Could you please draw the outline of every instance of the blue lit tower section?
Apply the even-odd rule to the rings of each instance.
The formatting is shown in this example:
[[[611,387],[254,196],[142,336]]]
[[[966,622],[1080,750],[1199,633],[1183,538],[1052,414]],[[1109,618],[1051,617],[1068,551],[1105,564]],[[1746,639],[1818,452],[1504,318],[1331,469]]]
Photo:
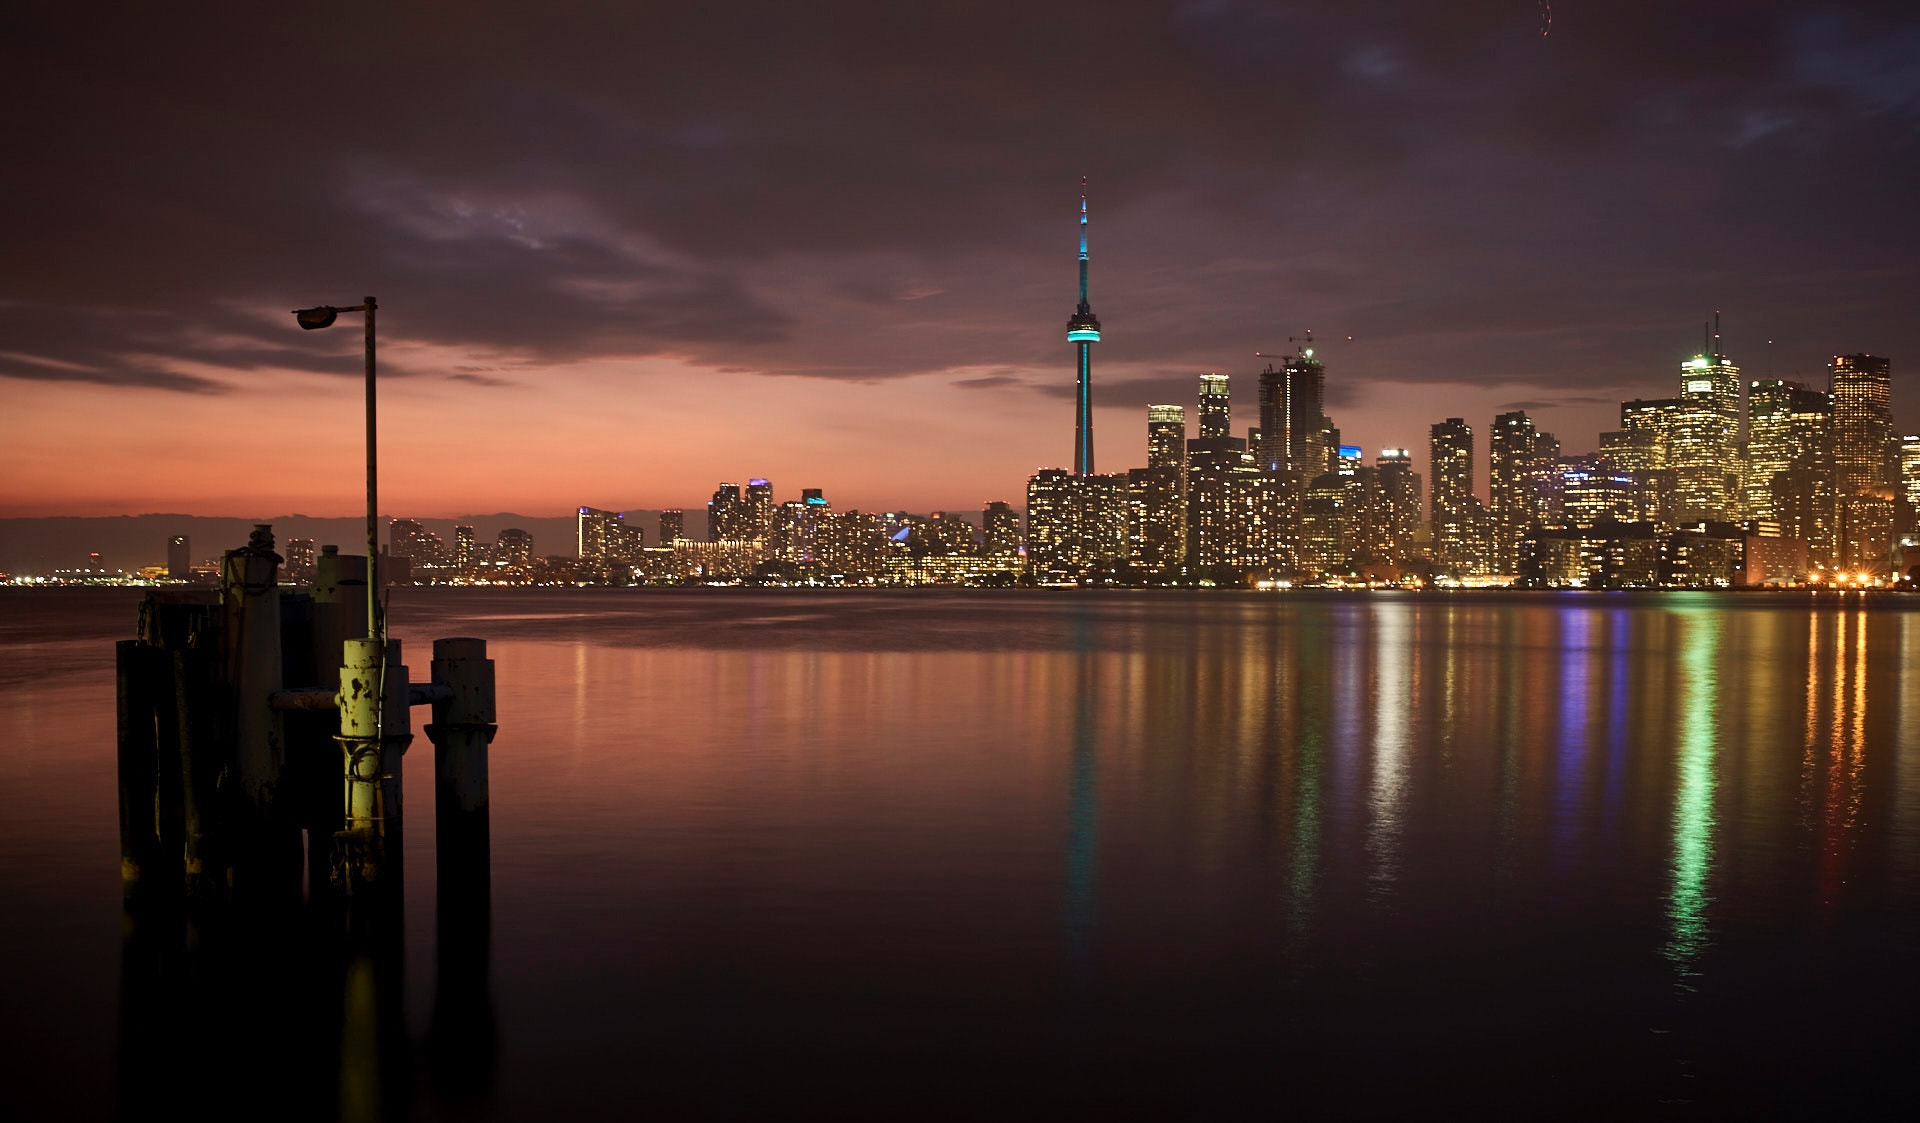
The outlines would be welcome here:
[[[1076,346],[1078,374],[1075,473],[1082,477],[1094,474],[1094,461],[1090,375],[1090,345],[1100,340],[1100,323],[1091,310],[1088,299],[1087,200],[1085,190],[1087,181],[1083,178],[1080,204],[1079,301],[1076,311],[1067,322],[1067,339]]]

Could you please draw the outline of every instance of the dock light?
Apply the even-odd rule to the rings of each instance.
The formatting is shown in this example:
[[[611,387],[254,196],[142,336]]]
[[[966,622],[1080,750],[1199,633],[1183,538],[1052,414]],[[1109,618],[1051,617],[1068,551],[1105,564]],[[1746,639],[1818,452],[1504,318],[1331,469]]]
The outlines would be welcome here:
[[[332,306],[322,306],[313,308],[294,310],[300,328],[311,330],[329,327],[335,322],[339,309]]]
[[[330,327],[341,312],[364,312],[365,340],[365,432],[367,479],[367,639],[385,640],[380,626],[378,570],[376,407],[375,386],[375,315],[378,302],[369,295],[362,304],[353,306],[322,306],[292,310],[300,327],[306,331]],[[379,649],[384,653],[384,642]]]

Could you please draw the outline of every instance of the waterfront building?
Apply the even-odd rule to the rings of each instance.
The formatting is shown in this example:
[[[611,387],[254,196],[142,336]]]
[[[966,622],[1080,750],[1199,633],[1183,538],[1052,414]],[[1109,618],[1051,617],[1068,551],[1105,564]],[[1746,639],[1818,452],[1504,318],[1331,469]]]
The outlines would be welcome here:
[[[1890,571],[1895,537],[1895,504],[1890,497],[1880,494],[1856,494],[1838,496],[1838,565],[1844,569],[1883,575]]]
[[[191,575],[191,558],[190,535],[173,535],[167,539],[167,557],[168,577],[173,580],[188,580]]]
[[[1889,497],[1897,479],[1892,465],[1897,455],[1890,403],[1890,364],[1887,359],[1867,354],[1836,355],[1830,367],[1833,450],[1836,494],[1843,500],[1851,496],[1874,494]]]
[[[406,560],[410,571],[438,565],[445,548],[442,539],[430,532],[418,521],[409,519],[396,519],[389,522],[388,553],[394,559]]]
[[[1560,457],[1556,463],[1555,507],[1551,517],[1543,521],[1562,526],[1585,530],[1604,522],[1631,523],[1639,518],[1632,477],[1613,463],[1609,457],[1597,454],[1583,457]]]
[[[1029,479],[1027,511],[1027,569],[1037,580],[1052,581],[1074,577],[1094,568],[1126,561],[1128,554],[1128,492],[1126,475],[1098,475],[1080,476],[1057,469],[1042,469]]]
[[[708,505],[708,541],[742,541],[749,536],[744,500],[739,484],[723,482],[715,491]]]
[[[531,533],[521,528],[506,528],[499,532],[496,539],[496,558],[500,565],[525,569],[534,563],[534,539]]]
[[[1522,542],[1520,583],[1531,588],[1651,588],[1659,583],[1662,544],[1656,525],[1650,522],[1623,522],[1603,519],[1587,527],[1535,527]]]
[[[772,535],[775,504],[771,482],[764,478],[751,478],[748,483],[743,498],[741,537],[766,542]]]
[[[475,528],[471,525],[456,525],[454,529],[455,540],[454,559],[456,569],[462,573],[470,573],[478,564],[479,558],[475,540]]]
[[[982,514],[983,555],[993,568],[999,570],[1016,570],[1019,562],[1020,532],[1020,517],[1018,511],[1007,501],[993,501],[986,504]]]
[[[625,553],[624,513],[582,506],[577,511],[576,530],[577,556],[584,565],[608,565]]]
[[[662,547],[670,547],[685,537],[683,509],[669,508],[659,512],[657,544]]]

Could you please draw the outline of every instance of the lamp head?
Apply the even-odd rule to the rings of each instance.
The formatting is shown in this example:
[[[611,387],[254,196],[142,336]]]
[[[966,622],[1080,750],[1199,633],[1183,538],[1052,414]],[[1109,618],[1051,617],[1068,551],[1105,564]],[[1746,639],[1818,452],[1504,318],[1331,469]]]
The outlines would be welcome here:
[[[294,311],[299,325],[302,329],[311,330],[328,327],[334,323],[337,315],[337,309],[332,306],[322,306]]]

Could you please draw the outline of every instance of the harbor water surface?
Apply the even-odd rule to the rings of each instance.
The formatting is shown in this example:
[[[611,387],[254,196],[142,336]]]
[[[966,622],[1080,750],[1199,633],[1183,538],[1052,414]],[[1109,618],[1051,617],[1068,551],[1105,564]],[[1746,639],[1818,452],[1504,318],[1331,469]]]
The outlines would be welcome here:
[[[404,970],[387,979],[410,1090],[375,1106],[390,1118],[718,1117],[1061,1118],[1397,1115],[1455,1107],[1483,1117],[1874,1113],[1909,1099],[1920,978],[1920,617],[1900,598],[1689,594],[776,593],[748,591],[395,589],[392,624],[421,680],[434,637],[481,636],[497,664],[500,732],[492,748],[492,974],[458,1008],[485,1022],[455,1082],[429,1044],[437,1003],[429,744],[416,737],[409,770]],[[0,592],[0,747],[11,799],[0,821],[0,954],[11,970],[0,1012],[0,1113],[19,1118],[133,1117],[225,1078],[220,1055],[176,1086],[155,1087],[136,1052],[155,1036],[153,1007],[131,1005],[115,829],[113,640],[133,635],[138,590]],[[299,991],[297,960],[258,982]]]

